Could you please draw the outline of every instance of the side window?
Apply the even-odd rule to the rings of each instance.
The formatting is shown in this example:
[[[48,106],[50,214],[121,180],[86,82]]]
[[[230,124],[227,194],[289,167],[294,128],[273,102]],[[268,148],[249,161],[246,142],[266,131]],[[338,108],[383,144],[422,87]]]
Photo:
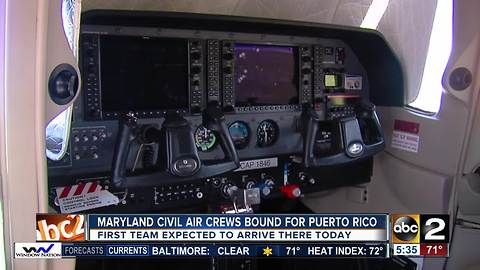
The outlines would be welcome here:
[[[412,107],[430,113],[437,113],[440,109],[442,97],[444,89],[442,85],[442,79],[451,51],[452,46],[453,24],[453,0],[438,0],[427,54],[419,93],[414,101],[408,105]]]
[[[46,131],[46,154],[49,159],[54,160],[60,160],[65,154],[67,150],[72,111],[71,107],[69,107],[47,124]],[[62,15],[64,30],[71,49],[76,57],[77,54],[78,31],[80,12],[80,4],[81,0],[63,0],[62,7]]]
[[[408,106],[430,114],[437,113],[440,108],[443,90],[442,78],[451,50],[453,22],[453,0],[404,0],[400,1],[384,0],[373,0],[370,5],[362,23],[360,27],[375,29],[381,32],[396,52],[404,66],[406,80],[407,98],[410,102]]]

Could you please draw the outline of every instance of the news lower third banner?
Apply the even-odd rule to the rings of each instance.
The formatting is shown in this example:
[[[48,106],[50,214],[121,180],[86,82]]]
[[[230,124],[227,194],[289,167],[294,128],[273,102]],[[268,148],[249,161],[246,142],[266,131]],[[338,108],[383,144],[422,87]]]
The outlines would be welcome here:
[[[84,257],[199,257],[309,257],[329,257],[352,258],[358,257],[367,258],[385,258],[389,257],[389,248],[388,243],[334,243],[312,244],[207,244],[130,244],[126,243],[120,244],[85,243],[73,242],[69,243],[53,242],[46,242],[42,243],[15,243],[15,258],[48,258],[52,259]]]
[[[391,255],[449,257],[449,216],[444,214],[284,214],[275,215],[269,214],[222,214],[188,214],[151,215],[145,214],[132,215],[66,214],[36,214],[36,243],[15,243],[15,258],[67,258],[85,256],[239,256],[250,257],[254,256],[331,257],[388,257]]]
[[[170,242],[302,242],[381,242],[388,241],[388,215],[375,214],[371,215],[323,215],[318,214],[300,215],[202,215],[197,215],[88,215],[88,232],[86,240],[90,241],[147,242],[153,241]]]
[[[15,258],[54,258],[132,256],[138,257],[225,256],[260,257],[371,257],[382,258],[389,257],[389,215],[383,214],[290,214],[270,215],[258,214],[224,215],[216,214],[208,215],[204,214],[132,215],[73,214],[69,215],[37,214],[36,230],[37,243],[15,243]]]

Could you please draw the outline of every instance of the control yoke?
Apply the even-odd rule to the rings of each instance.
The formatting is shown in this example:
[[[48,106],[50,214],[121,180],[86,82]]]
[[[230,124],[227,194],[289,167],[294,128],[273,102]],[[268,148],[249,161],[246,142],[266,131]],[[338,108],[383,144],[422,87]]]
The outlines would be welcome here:
[[[357,109],[355,117],[340,119],[338,127],[340,136],[341,143],[343,150],[340,152],[332,155],[320,157],[315,155],[314,150],[316,140],[319,129],[319,124],[322,120],[312,106],[304,106],[301,118],[303,130],[304,144],[304,167],[310,168],[333,165],[343,164],[372,156],[383,150],[385,146],[383,132],[373,104],[363,102]],[[360,123],[363,123],[363,129],[368,129],[368,132],[362,131]]]
[[[211,104],[203,111],[203,124],[208,128],[214,131],[219,135],[221,147],[225,157],[222,161],[201,161],[195,144],[193,132],[187,120],[177,113],[171,113],[167,114],[161,129],[150,132],[155,141],[165,145],[165,153],[159,154],[164,158],[160,159],[167,165],[165,170],[144,174],[127,176],[127,170],[126,165],[131,144],[137,139],[135,134],[136,120],[132,114],[128,114],[119,120],[119,127],[117,143],[115,149],[113,163],[113,177],[112,181],[116,187],[129,187],[152,186],[162,184],[162,182],[172,182],[187,181],[195,179],[209,177],[231,171],[237,169],[240,165],[239,158],[225,122],[225,118],[220,108],[215,104]]]

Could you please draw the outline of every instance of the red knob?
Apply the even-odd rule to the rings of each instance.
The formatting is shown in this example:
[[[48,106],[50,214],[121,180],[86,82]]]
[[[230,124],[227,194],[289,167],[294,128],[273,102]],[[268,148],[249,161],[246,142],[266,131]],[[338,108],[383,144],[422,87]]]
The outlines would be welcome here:
[[[292,199],[296,199],[301,196],[301,191],[299,185],[295,184],[289,184],[281,187],[280,190],[287,198]]]

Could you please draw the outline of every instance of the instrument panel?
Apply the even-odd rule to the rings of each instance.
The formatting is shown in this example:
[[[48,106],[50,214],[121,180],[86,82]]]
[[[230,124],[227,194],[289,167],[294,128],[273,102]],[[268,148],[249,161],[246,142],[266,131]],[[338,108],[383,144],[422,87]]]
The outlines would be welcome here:
[[[353,99],[366,98],[369,86],[366,73],[353,52],[344,42],[337,40],[302,37],[296,37],[292,43],[292,37],[271,35],[267,38],[262,34],[235,33],[235,40],[231,40],[232,33],[170,29],[152,32],[156,29],[127,27],[91,26],[87,25],[82,27],[81,45],[82,52],[87,56],[82,58],[86,98],[84,119],[91,121],[116,119],[122,113],[133,111],[138,118],[161,118],[169,110],[177,110],[189,115],[199,114],[208,102],[215,101],[222,105],[225,112],[245,113],[260,112],[299,111],[302,104],[308,103],[323,104],[325,97],[332,99],[335,109],[340,110],[338,104],[346,98]]]
[[[383,148],[383,136],[372,104],[369,72],[357,55],[355,48],[344,40],[300,31],[295,35],[238,30],[232,31],[217,30],[210,26],[203,29],[196,29],[157,25],[151,26],[83,22],[81,27],[80,46],[80,64],[82,76],[82,95],[75,101],[68,154],[60,161],[48,161],[51,205],[55,207],[55,188],[83,182],[95,181],[114,190],[123,203],[107,211],[126,211],[170,208],[175,209],[200,202],[219,208],[239,190],[257,190],[262,199],[278,197],[283,194],[290,199],[299,197],[300,190],[304,193],[336,186],[369,182],[371,173],[373,155]],[[170,173],[146,184],[139,180],[116,183],[115,173],[121,163],[128,175],[164,170]],[[126,132],[122,120],[127,115],[135,120],[135,127],[127,132],[137,139],[128,142],[128,148],[122,149],[122,134]],[[215,173],[213,164],[227,160],[237,164],[236,169]],[[182,163],[193,166],[190,173],[179,169]],[[347,148],[361,150],[360,154],[348,153]],[[125,152],[122,162],[117,161],[121,151]],[[307,161],[312,157],[320,157],[316,163]],[[361,132],[372,127],[373,122],[374,132]],[[128,183],[128,195],[123,184]],[[231,139],[232,147],[227,147]]]

